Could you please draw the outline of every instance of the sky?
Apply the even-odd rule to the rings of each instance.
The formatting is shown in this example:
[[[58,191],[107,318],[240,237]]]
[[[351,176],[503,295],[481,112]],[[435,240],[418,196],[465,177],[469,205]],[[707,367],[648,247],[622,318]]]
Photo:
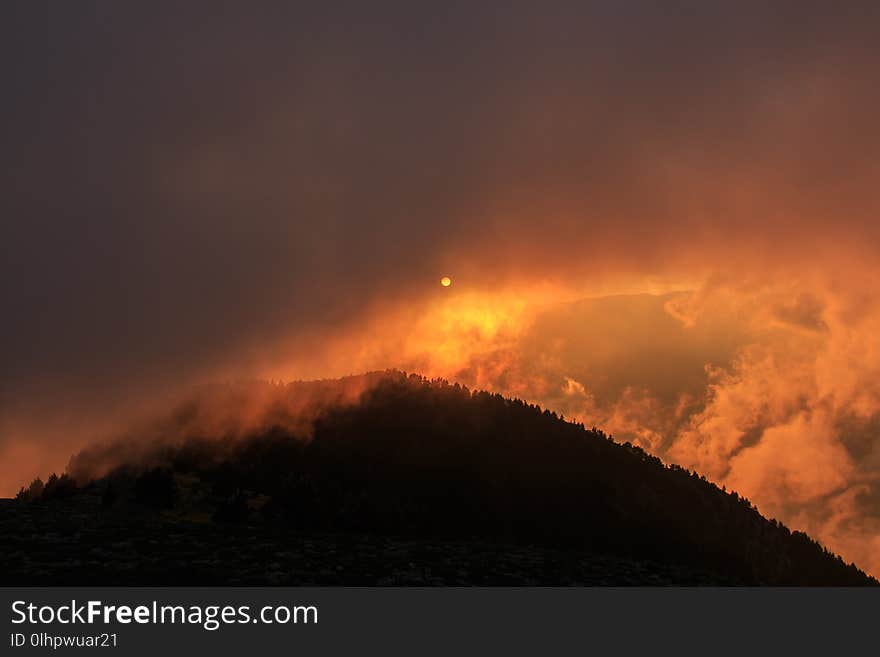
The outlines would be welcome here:
[[[0,494],[11,494],[31,477],[62,468],[73,451],[198,383],[241,378],[322,378],[396,366],[538,401],[738,490],[763,511],[809,533],[877,575],[880,571],[880,312],[876,291],[880,266],[878,86],[880,6],[873,2],[622,2],[275,3],[3,3],[0,9],[0,189]]]

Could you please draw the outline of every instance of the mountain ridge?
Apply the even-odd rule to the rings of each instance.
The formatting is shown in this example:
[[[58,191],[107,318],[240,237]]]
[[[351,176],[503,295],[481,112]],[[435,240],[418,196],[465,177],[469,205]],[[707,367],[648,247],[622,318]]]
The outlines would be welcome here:
[[[675,465],[667,465],[634,445],[617,443],[598,429],[566,421],[552,411],[524,401],[393,370],[333,380],[275,386],[251,426],[220,421],[227,434],[206,436],[198,418],[204,407],[175,408],[179,435],[161,440],[85,482],[86,464],[104,461],[118,445],[89,448],[71,459],[71,473],[20,493],[19,507],[91,498],[93,508],[82,516],[144,517],[219,528],[246,528],[255,536],[288,532],[290,537],[345,535],[378,540],[396,536],[427,545],[501,545],[508,555],[519,548],[547,553],[609,558],[616,564],[650,563],[707,574],[702,583],[793,585],[869,585],[878,583],[804,534],[762,517],[749,501]],[[230,399],[242,391],[231,387],[232,397],[220,395],[221,405],[234,417]],[[524,581],[551,582],[566,581],[527,573]],[[478,567],[466,580],[482,582]],[[651,578],[635,576],[633,583],[651,583]],[[663,583],[678,583],[674,575]]]

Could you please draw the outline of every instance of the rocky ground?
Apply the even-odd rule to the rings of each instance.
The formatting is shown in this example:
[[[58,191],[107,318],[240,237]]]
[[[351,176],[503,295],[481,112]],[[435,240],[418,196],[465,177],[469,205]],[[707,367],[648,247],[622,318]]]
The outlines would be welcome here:
[[[354,534],[298,534],[276,528],[216,524],[205,519],[179,517],[169,513],[103,509],[97,496],[81,495],[71,500],[58,500],[46,503],[0,500],[0,585],[573,585],[698,585],[737,584],[721,576],[651,562],[525,546],[509,546],[477,541],[443,541]]]

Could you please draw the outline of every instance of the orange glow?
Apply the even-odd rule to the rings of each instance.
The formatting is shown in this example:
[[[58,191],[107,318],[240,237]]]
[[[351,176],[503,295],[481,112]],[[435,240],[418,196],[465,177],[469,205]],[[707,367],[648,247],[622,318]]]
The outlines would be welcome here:
[[[320,379],[393,367],[533,401],[589,426],[600,426],[620,441],[632,441],[669,462],[691,468],[751,499],[764,514],[806,531],[872,573],[880,573],[880,523],[864,510],[879,474],[865,454],[876,454],[874,427],[880,414],[880,355],[873,338],[880,329],[880,314],[860,290],[871,289],[851,273],[852,287],[835,287],[820,280],[741,282],[709,277],[693,286],[645,280],[642,285],[625,278],[581,288],[552,283],[512,284],[494,290],[457,288],[441,295],[377,304],[359,322],[312,335],[296,334],[287,346],[272,345],[252,366],[256,376],[273,380]],[[61,468],[76,445],[62,452],[7,453],[10,463],[24,460],[38,464],[34,475]],[[252,415],[201,419],[250,426],[267,405],[257,398]],[[222,370],[206,376],[206,380],[235,378]],[[26,481],[10,477],[9,495]]]
[[[807,531],[872,572],[880,572],[880,560],[871,547],[880,541],[880,525],[857,507],[867,496],[851,488],[877,479],[869,461],[859,464],[851,449],[872,450],[871,426],[880,415],[880,356],[871,339],[880,325],[880,315],[855,294],[822,284],[821,280],[738,282],[709,277],[689,290],[673,283],[608,283],[592,288],[601,294],[584,297],[583,290],[554,284],[514,285],[492,291],[464,290],[414,303],[376,307],[364,324],[299,350],[284,370],[272,369],[272,375],[285,379],[337,375],[394,367],[534,401],[589,426],[601,426],[618,440],[634,442],[664,459],[696,470],[751,499],[765,515]],[[827,515],[828,501],[836,505],[833,515]]]

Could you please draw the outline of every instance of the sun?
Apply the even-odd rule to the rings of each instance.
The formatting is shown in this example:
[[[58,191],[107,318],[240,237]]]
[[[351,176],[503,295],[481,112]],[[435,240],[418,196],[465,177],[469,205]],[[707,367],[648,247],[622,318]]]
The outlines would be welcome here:
[[[452,282],[451,278],[447,276],[443,276],[440,280],[440,282],[443,287],[447,287],[451,286]]]

